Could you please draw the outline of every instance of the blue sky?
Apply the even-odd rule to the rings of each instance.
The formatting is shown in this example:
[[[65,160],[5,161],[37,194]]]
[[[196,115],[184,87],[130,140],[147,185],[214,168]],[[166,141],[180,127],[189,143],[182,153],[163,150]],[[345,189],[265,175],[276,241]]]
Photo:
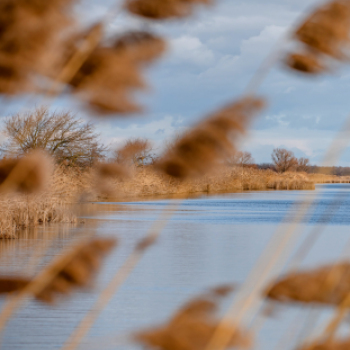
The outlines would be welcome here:
[[[108,26],[108,33],[120,33],[127,29],[149,28],[167,38],[169,42],[169,49],[166,55],[145,72],[150,88],[147,93],[137,96],[147,107],[146,113],[132,117],[118,116],[108,119],[101,119],[86,112],[66,99],[59,99],[54,103],[53,108],[72,108],[80,118],[89,118],[94,121],[103,141],[114,146],[120,145],[125,139],[132,137],[145,137],[153,140],[157,147],[181,132],[210,112],[241,95],[249,81],[271,49],[277,46],[281,48],[288,46],[280,41],[292,24],[299,19],[303,12],[321,2],[306,0],[217,0],[215,6],[199,8],[191,18],[153,24],[122,13]],[[273,147],[285,147],[294,151],[297,156],[308,156],[313,163],[318,163],[330,142],[350,112],[350,70],[345,66],[339,67],[330,74],[315,78],[301,76],[285,69],[278,60],[258,91],[259,95],[266,97],[268,101],[268,108],[255,122],[248,136],[241,145],[242,150],[250,151],[257,162],[270,162]],[[110,0],[86,0],[79,9],[79,14],[82,19],[92,21],[103,15],[114,1]],[[350,165],[350,152],[346,152],[340,161],[340,165]]]

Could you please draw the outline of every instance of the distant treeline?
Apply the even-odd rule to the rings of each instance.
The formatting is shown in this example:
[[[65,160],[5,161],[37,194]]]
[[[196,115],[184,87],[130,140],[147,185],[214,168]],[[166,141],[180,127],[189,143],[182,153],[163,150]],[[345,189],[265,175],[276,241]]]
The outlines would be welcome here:
[[[315,173],[326,174],[341,176],[350,176],[350,167],[340,167],[342,166],[334,167],[322,167],[314,165],[313,166],[309,166],[309,168],[307,172],[311,174]]]
[[[305,172],[306,172],[310,174],[324,174],[340,176],[350,176],[350,167],[335,166],[331,167],[325,167],[314,165],[310,165],[305,168]],[[275,164],[271,163],[263,163],[259,164],[256,164],[256,167],[260,169],[267,169],[276,170]]]

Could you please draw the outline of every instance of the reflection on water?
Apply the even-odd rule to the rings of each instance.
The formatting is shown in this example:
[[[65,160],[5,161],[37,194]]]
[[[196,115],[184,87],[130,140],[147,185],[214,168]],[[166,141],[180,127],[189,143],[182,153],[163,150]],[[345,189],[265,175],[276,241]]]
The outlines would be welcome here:
[[[180,305],[190,297],[213,285],[230,282],[241,283],[252,267],[273,233],[293,204],[310,196],[309,191],[258,192],[201,197],[184,201],[163,232],[158,243],[149,250],[120,291],[101,315],[89,337],[111,337],[143,327],[162,322]],[[65,225],[52,225],[21,233],[21,238],[17,240],[0,241],[0,273],[5,274],[18,274],[31,273],[44,265],[72,242],[89,235],[118,236],[120,244],[114,254],[109,257],[93,291],[79,291],[70,299],[49,308],[33,300],[11,320],[4,334],[3,349],[58,349],[94,302],[98,294],[121,265],[138,239],[142,237],[170,200],[159,200],[128,203],[91,204],[82,208],[80,213],[86,222],[77,226]],[[307,232],[317,225],[324,230],[302,265],[309,266],[336,260],[349,239],[349,219],[350,200],[348,196],[350,184],[318,186],[317,205],[301,228]],[[257,349],[273,349],[289,326],[303,324],[297,320],[306,320],[307,311],[298,307],[285,307],[264,324],[257,339],[258,343]],[[131,350],[141,349],[133,343],[114,348]],[[334,202],[332,207],[339,209],[327,218],[329,204]],[[96,348],[101,349],[101,340]],[[325,226],[326,217],[330,224]]]

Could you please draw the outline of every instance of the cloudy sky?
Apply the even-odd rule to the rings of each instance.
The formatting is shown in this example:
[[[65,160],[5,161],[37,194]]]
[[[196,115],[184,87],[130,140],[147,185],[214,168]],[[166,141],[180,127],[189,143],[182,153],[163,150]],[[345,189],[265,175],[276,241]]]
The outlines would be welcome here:
[[[301,15],[320,2],[307,0],[216,0],[216,5],[208,8],[200,7],[190,19],[158,23],[146,23],[122,13],[110,24],[108,31],[112,33],[132,28],[140,29],[146,27],[166,37],[170,43],[168,53],[145,73],[150,86],[150,90],[138,97],[147,107],[146,113],[132,117],[116,117],[105,121],[90,115],[96,125],[105,143],[116,145],[131,137],[145,137],[154,141],[157,146],[178,134],[201,118],[222,105],[239,97],[244,91],[253,75],[272,49],[283,47],[281,39],[292,24],[296,22]],[[250,151],[257,162],[270,162],[272,149],[276,147],[285,147],[294,151],[297,156],[308,156],[313,163],[319,163],[327,147],[350,113],[350,70],[344,65],[330,74],[315,78],[301,76],[288,70],[277,60],[257,92],[268,99],[268,109],[254,123],[249,135],[242,145],[242,149]],[[115,0],[86,0],[79,14],[87,20],[93,20],[104,14]],[[339,165],[350,165],[350,151],[344,154]],[[55,108],[69,105],[68,101],[61,99],[54,103]],[[86,118],[86,111],[78,111],[80,117]]]

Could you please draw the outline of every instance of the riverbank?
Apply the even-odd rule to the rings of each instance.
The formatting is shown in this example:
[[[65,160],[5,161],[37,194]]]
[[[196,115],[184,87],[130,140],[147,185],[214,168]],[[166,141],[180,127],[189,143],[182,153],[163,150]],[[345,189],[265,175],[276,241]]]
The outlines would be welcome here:
[[[308,178],[313,182],[316,184],[331,183],[350,183],[350,176],[338,176],[334,175],[318,174],[308,174]]]
[[[21,229],[46,223],[68,222],[73,223],[78,221],[72,206],[77,203],[114,200],[119,201],[130,201],[140,198],[166,196],[179,196],[206,193],[230,193],[248,191],[279,190],[311,190],[315,188],[314,184],[305,174],[292,172],[288,173],[278,174],[270,170],[261,170],[252,168],[228,167],[222,167],[212,174],[199,179],[183,182],[177,181],[158,173],[151,167],[137,168],[133,170],[127,178],[122,181],[116,178],[102,179],[98,178],[92,170],[85,170],[56,167],[51,184],[42,194],[29,196],[21,195],[12,195],[2,196],[0,203],[0,209],[2,214],[0,218],[0,238],[16,238],[16,232]]]
[[[54,171],[50,185],[41,193],[33,195],[16,194],[12,193],[6,194],[2,193],[0,199],[0,239],[10,239],[17,238],[17,234],[18,230],[24,229],[47,223],[56,223],[60,222],[71,223],[77,222],[77,217],[72,210],[72,204],[76,203],[79,195],[86,187],[80,183],[85,178],[75,171],[58,167]]]
[[[215,173],[195,180],[181,182],[159,174],[150,167],[137,169],[132,177],[122,182],[118,181],[111,181],[109,185],[109,191],[99,196],[103,198],[114,197],[131,197],[161,195],[175,195],[199,193],[241,192],[246,191],[281,190],[310,190],[315,189],[314,183],[303,173],[291,172],[280,174],[270,170],[265,170],[250,168],[230,167],[224,167],[220,169]]]

